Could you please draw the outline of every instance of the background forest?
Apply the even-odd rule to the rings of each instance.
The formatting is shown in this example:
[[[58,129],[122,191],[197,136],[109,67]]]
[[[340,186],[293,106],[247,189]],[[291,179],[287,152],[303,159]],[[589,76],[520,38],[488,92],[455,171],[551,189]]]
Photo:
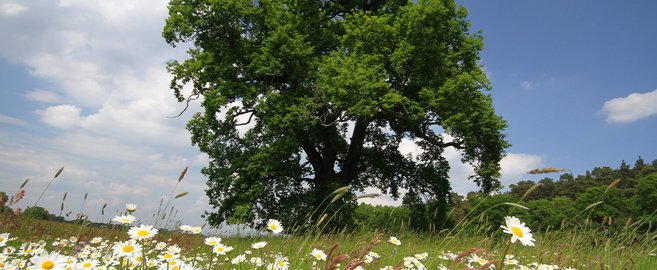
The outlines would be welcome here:
[[[450,209],[444,209],[439,213],[435,211],[427,211],[428,205],[405,204],[400,207],[361,205],[356,210],[357,224],[371,229],[384,228],[393,231],[409,227],[415,230],[425,231],[438,230],[450,228],[462,221],[467,216],[478,217],[478,223],[490,223],[492,229],[497,229],[505,216],[511,213],[518,216],[532,228],[539,231],[559,229],[575,224],[581,225],[586,219],[613,230],[617,230],[640,219],[654,222],[657,203],[657,160],[648,163],[639,157],[632,166],[623,161],[617,169],[607,166],[593,168],[582,175],[575,176],[571,173],[563,173],[556,178],[546,177],[537,182],[530,180],[523,180],[509,186],[507,191],[492,195],[470,192],[465,197],[455,193],[451,194]],[[527,207],[527,210],[503,203],[517,203]]]

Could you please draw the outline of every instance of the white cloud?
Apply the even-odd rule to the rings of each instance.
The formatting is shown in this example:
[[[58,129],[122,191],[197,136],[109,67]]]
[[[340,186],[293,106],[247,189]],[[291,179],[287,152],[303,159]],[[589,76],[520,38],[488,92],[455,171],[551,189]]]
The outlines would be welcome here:
[[[607,115],[607,122],[632,122],[637,120],[655,115],[657,115],[657,89],[650,92],[642,93],[633,93],[625,97],[615,98],[605,102],[602,109]]]
[[[379,194],[379,196],[358,199],[358,202],[373,205],[396,206],[401,206],[401,195],[399,200],[394,200],[391,196],[383,194],[383,193],[380,189],[373,187],[368,187],[364,189],[364,194]],[[405,193],[407,190],[401,190],[401,193]]]
[[[59,103],[63,102],[63,98],[58,94],[54,92],[45,90],[37,89],[26,92],[26,97],[28,100],[40,103]]]
[[[16,126],[25,127],[29,126],[29,123],[23,120],[5,115],[1,114],[0,115],[0,123],[5,124],[7,124]]]
[[[532,154],[516,153],[508,153],[500,162],[502,178],[501,176],[501,183],[506,186],[520,181],[519,177],[525,175],[530,170],[543,167],[542,157],[537,155]]]
[[[500,161],[501,173],[500,181],[504,187],[522,180],[519,177],[526,174],[529,170],[542,167],[542,158],[538,155],[522,153],[509,153]],[[464,195],[471,191],[475,191],[479,190],[475,183],[469,180],[469,176],[474,175],[474,167],[461,161],[462,157],[461,152],[451,147],[445,149],[443,155],[450,165],[449,177],[452,190],[457,193]],[[404,155],[411,155],[415,157],[424,151],[416,144],[415,140],[404,138],[400,144],[399,151]],[[388,196],[380,196],[375,198],[367,198],[358,200],[362,202],[375,205],[401,205],[401,199],[396,201]],[[366,188],[365,193],[381,193],[381,191],[375,188]],[[446,142],[454,139],[447,134],[442,134]],[[405,191],[402,191],[402,198]]]
[[[402,155],[406,156],[410,155],[414,157],[418,157],[417,156],[422,154],[423,153],[423,149],[422,148],[418,146],[416,142],[420,140],[416,138],[416,139],[413,140],[408,138],[403,138],[400,143],[399,146],[399,150]]]
[[[44,110],[37,110],[36,114],[40,116],[42,122],[54,127],[62,129],[67,129],[72,127],[80,121],[81,117],[80,113],[81,109],[73,105],[59,105],[55,106],[48,107]]]
[[[521,87],[526,90],[533,89],[535,85],[535,83],[531,81],[527,80],[521,82]]]
[[[7,16],[10,16],[17,15],[27,10],[27,7],[18,3],[14,2],[7,2],[0,5],[0,14]]]

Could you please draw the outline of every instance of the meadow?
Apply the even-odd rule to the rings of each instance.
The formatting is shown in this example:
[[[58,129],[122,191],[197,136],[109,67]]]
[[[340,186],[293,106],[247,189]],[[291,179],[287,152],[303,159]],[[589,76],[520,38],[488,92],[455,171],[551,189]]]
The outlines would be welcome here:
[[[493,226],[481,215],[464,218],[452,228],[432,233],[421,233],[410,230],[371,230],[363,228],[322,233],[318,229],[296,234],[271,216],[266,227],[249,236],[227,235],[208,235],[203,228],[186,225],[170,228],[156,224],[142,224],[132,216],[140,208],[127,202],[125,211],[113,218],[110,224],[93,223],[83,216],[75,222],[67,222],[40,220],[11,207],[25,195],[24,183],[17,193],[3,201],[0,231],[0,269],[159,269],[174,270],[197,269],[460,269],[657,269],[656,245],[657,235],[644,220],[628,221],[621,230],[610,230],[606,227],[587,222],[556,230],[534,231],[512,215],[520,211],[532,211],[514,201],[501,203],[512,208],[500,227]],[[584,214],[596,205],[592,205],[577,215]]]

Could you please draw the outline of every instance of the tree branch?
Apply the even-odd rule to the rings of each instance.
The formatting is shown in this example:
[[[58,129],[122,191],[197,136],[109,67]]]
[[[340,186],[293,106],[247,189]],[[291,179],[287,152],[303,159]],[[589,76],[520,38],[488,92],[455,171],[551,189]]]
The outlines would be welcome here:
[[[458,141],[444,142],[436,136],[435,135],[427,134],[419,132],[413,132],[413,135],[417,137],[421,138],[430,143],[433,145],[443,148],[450,147],[450,146],[460,150],[465,148],[462,141]]]
[[[253,109],[249,110],[248,110],[240,112],[236,114],[232,115],[232,119],[235,120],[235,117],[248,113],[252,113],[251,114],[249,117],[247,122],[243,123],[234,123],[234,126],[239,126],[246,125],[250,123],[252,119],[255,114],[255,110]]]
[[[196,100],[200,97],[200,93],[196,93],[189,96],[186,100],[186,104],[184,108],[178,115],[169,117],[167,118],[176,118],[181,116],[188,108],[191,101]]]

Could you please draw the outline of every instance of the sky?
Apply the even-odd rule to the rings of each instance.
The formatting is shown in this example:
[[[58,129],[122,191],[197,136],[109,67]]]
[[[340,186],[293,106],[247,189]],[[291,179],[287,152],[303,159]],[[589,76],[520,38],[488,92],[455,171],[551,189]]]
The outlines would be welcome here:
[[[180,118],[173,118],[185,105],[176,101],[168,86],[171,77],[164,67],[171,59],[185,59],[185,47],[171,48],[160,35],[167,13],[167,0],[124,0],[102,1],[72,0],[49,1],[25,0],[0,0],[0,168],[0,190],[13,195],[25,178],[29,178],[26,197],[18,206],[32,206],[60,166],[65,169],[46,191],[39,205],[58,215],[63,194],[67,191],[64,213],[86,212],[92,221],[106,220],[123,209],[127,202],[138,204],[136,215],[146,223],[150,223],[161,201],[181,192],[190,192],[172,203],[180,211],[175,219],[190,225],[203,225],[200,215],[210,208],[204,193],[206,179],[199,171],[209,160],[192,145],[184,125],[200,107],[196,102]],[[618,2],[614,1],[488,1],[460,0],[460,4],[468,9],[473,32],[480,31],[486,40],[481,62],[493,85],[491,93],[497,113],[510,125],[504,132],[512,145],[502,163],[502,183],[506,186],[523,179],[535,179],[524,173],[534,168],[547,167],[565,168],[578,175],[597,166],[618,167],[623,159],[631,165],[640,156],[649,161],[657,159],[657,55],[657,22],[654,18],[657,1]],[[461,154],[451,149],[444,154],[453,166],[450,174],[454,191],[464,194],[477,188],[466,179],[473,169],[459,162]],[[411,141],[405,141],[399,149],[406,154],[418,151]],[[387,196],[370,199],[368,203],[397,204]],[[176,187],[179,174],[188,165],[189,171]],[[100,208],[106,203],[105,215],[100,216]],[[86,192],[89,198],[82,203]]]

